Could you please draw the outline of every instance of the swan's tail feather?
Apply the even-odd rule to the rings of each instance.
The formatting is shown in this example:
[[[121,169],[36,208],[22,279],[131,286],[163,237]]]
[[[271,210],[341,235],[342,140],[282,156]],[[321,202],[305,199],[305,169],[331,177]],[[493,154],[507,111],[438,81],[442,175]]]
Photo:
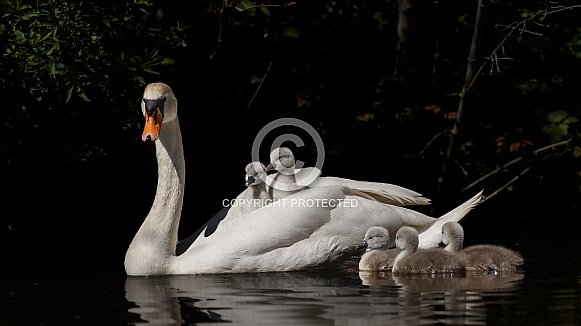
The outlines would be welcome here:
[[[461,222],[471,210],[480,203],[482,202],[482,190],[480,192],[465,202],[436,220],[424,231],[419,234],[420,248],[438,247],[438,244],[441,240],[441,229],[444,223],[451,222]]]

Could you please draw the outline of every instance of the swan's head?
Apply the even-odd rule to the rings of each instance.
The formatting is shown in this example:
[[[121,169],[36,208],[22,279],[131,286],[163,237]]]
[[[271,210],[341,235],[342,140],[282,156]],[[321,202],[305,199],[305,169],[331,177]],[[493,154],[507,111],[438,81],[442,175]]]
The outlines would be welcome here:
[[[295,161],[294,156],[292,152],[289,148],[285,147],[281,147],[279,148],[275,148],[270,154],[270,164],[266,168],[266,172],[273,170],[281,171],[287,169],[294,169],[295,165]]]
[[[395,246],[403,250],[410,250],[414,252],[417,250],[419,242],[418,234],[417,230],[411,227],[407,226],[403,226],[396,232]]]
[[[246,173],[246,180],[245,185],[247,186],[263,184],[266,179],[265,165],[260,162],[252,162],[247,165],[245,169]]]
[[[389,242],[389,233],[385,228],[381,227],[370,227],[366,233],[363,241],[356,246],[356,249],[361,249],[365,248],[368,252],[369,251],[377,249],[386,250],[388,246]]]
[[[151,83],[146,86],[141,104],[142,111],[145,118],[145,125],[142,137],[142,141],[154,141],[158,139],[163,122],[168,122],[176,119],[177,115],[177,101],[170,87],[163,83]]]
[[[442,227],[442,239],[440,243],[441,246],[445,246],[448,250],[454,246],[461,250],[463,244],[464,238],[464,231],[462,227],[459,223],[455,222],[446,222]]]

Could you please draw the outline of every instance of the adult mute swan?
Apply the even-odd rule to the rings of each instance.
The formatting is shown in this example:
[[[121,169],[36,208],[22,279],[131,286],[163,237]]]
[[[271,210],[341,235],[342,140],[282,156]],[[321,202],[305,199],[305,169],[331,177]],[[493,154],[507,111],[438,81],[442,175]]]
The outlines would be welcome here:
[[[158,170],[157,190],[151,209],[129,246],[124,261],[127,275],[152,275],[287,271],[311,268],[339,262],[350,255],[369,227],[377,225],[394,232],[403,225],[413,225],[421,232],[420,245],[437,246],[441,239],[441,224],[450,221],[459,221],[480,201],[480,193],[440,218],[433,218],[412,210],[357,196],[349,186],[332,185],[310,188],[283,198],[288,205],[268,205],[241,215],[227,215],[210,234],[202,232],[190,246],[180,255],[176,255],[177,232],[183,203],[185,174],[183,150],[177,112],[177,100],[169,86],[162,83],[153,83],[146,86],[141,106],[146,121],[142,139],[155,141]],[[311,200],[315,205],[291,205]]]

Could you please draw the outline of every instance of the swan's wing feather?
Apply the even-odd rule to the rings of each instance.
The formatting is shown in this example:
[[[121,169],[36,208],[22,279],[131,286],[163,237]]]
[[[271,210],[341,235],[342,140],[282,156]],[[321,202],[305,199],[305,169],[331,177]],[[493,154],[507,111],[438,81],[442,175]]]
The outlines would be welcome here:
[[[374,200],[365,199],[358,196],[347,195],[341,204],[330,211],[330,220],[317,228],[307,237],[288,246],[283,246],[245,261],[243,266],[238,266],[242,270],[254,266],[260,270],[266,270],[274,265],[279,270],[291,270],[307,266],[320,266],[330,263],[335,263],[349,257],[355,253],[355,245],[361,241],[370,226],[381,226],[394,232],[403,225],[421,225],[431,223],[436,219],[415,211],[402,207],[384,204]],[[343,188],[343,192],[350,195],[350,190]],[[316,187],[311,189],[316,190],[321,189]]]
[[[219,241],[222,251],[246,255],[256,255],[271,251],[280,247],[288,246],[309,237],[313,232],[331,219],[331,211],[335,205],[345,198],[344,188],[339,187],[324,187],[315,189],[307,189],[274,202],[270,205],[257,209],[250,213],[238,216],[227,216],[220,224],[214,233],[208,237],[199,236],[188,251],[194,251],[196,247]],[[312,199],[325,199],[325,203],[315,203]],[[222,237],[226,237],[227,241],[221,241]]]
[[[393,232],[403,225],[409,225],[420,229],[420,244],[421,248],[438,246],[441,224],[451,220],[460,220],[481,200],[479,194],[440,218],[433,218],[418,212],[402,207],[384,204],[376,201],[350,195],[350,191],[347,187],[329,186],[311,188],[286,197],[286,204],[273,205],[260,208],[248,214],[235,217],[226,217],[211,236],[207,237],[200,236],[182,257],[192,261],[204,261],[205,268],[196,267],[197,271],[206,268],[213,273],[221,271],[227,272],[270,271],[295,270],[310,267],[321,266],[327,263],[335,263],[352,255],[356,244],[360,242],[368,228],[372,226],[382,226]],[[297,205],[298,200],[337,199],[343,204],[334,206],[326,205]],[[192,268],[184,264],[185,270]]]
[[[182,240],[177,243],[176,248],[176,255],[180,255],[186,251],[200,234],[204,231],[204,236],[208,236],[212,234],[216,229],[218,225],[227,215],[229,211],[229,207],[224,207],[207,222],[195,232],[187,238]]]
[[[314,185],[315,187],[336,185],[349,187],[367,195],[367,196],[383,203],[400,206],[409,205],[425,205],[430,204],[430,200],[422,196],[421,194],[409,189],[399,186],[391,184],[375,182],[359,181],[344,178],[332,177],[319,177]]]
[[[430,225],[418,228],[419,238],[420,243],[419,248],[425,248],[438,247],[438,245],[441,240],[441,229],[444,224],[451,221],[459,222],[477,205],[481,202],[483,190],[465,202],[449,212],[438,218]]]

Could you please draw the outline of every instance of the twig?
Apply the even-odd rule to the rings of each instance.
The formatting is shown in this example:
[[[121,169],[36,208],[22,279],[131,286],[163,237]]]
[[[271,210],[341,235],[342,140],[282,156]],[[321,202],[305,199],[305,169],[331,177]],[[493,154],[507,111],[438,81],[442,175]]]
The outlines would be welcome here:
[[[247,10],[259,8],[266,7],[285,7],[289,6],[296,5],[296,2],[290,2],[285,4],[279,5],[262,5],[252,6],[244,8],[235,7],[238,11],[242,12]]]
[[[443,135],[448,134],[448,132],[446,131],[444,131],[437,134],[429,141],[428,142],[421,151],[417,154],[410,155],[406,155],[406,158],[419,156],[423,156],[425,152],[436,139]]]
[[[448,161],[452,159],[452,155],[455,144],[455,140],[459,133],[462,115],[464,110],[464,102],[466,95],[472,86],[477,77],[483,70],[484,66],[481,66],[476,73],[474,73],[475,63],[478,57],[481,35],[481,31],[483,27],[487,0],[479,0],[476,14],[475,23],[470,49],[464,82],[459,97],[460,97],[457,110],[455,122],[450,132],[451,137],[446,150],[446,159],[442,165],[438,182],[439,193],[443,192],[445,177]]]
[[[247,108],[249,108],[253,102],[255,98],[260,90],[272,66],[273,62],[271,61],[264,74],[262,79],[259,84],[252,98],[249,102],[247,106]]]
[[[451,132],[451,138],[446,152],[447,158],[451,158],[455,139],[458,135],[459,125],[460,125],[464,107],[464,99],[466,95],[472,88],[478,78],[482,73],[489,61],[496,66],[497,71],[500,71],[497,54],[501,49],[504,53],[504,44],[518,33],[518,38],[524,33],[536,35],[543,35],[526,30],[526,26],[528,22],[533,22],[537,20],[541,21],[548,15],[567,10],[571,10],[577,8],[581,8],[581,5],[575,5],[564,7],[547,6],[542,10],[533,14],[529,17],[524,19],[517,23],[512,23],[508,25],[497,25],[498,29],[502,31],[510,30],[480,66],[476,72],[472,73],[474,59],[476,58],[472,56],[472,52],[477,41],[480,16],[480,11],[484,3],[483,0],[479,0],[474,33],[472,41],[471,50],[464,85],[459,95],[460,99],[456,118],[456,122]],[[440,173],[439,186],[441,192],[442,186],[444,174],[446,167],[446,163],[444,163]],[[471,185],[461,190],[464,191],[474,185]],[[499,171],[495,170],[495,172],[491,175],[495,174]],[[493,71],[493,66],[490,71]],[[501,30],[499,27],[503,27]]]
[[[530,170],[530,167],[527,167],[516,176],[512,178],[512,179],[502,186],[494,191],[493,193],[489,195],[484,197],[482,201],[488,200],[490,199],[501,191],[503,190],[509,186],[513,183],[520,177],[522,176]]]
[[[567,10],[571,10],[575,8],[581,8],[581,5],[570,5],[572,6],[562,7],[564,6],[559,6],[559,9],[556,9],[552,11],[547,11],[546,15],[552,14],[558,12]]]
[[[572,140],[570,139],[568,140],[552,144],[538,149],[528,154],[524,155],[512,160],[481,177],[464,188],[460,191],[461,193],[466,191],[481,183],[490,177],[495,175],[502,170],[507,168],[521,161],[525,158],[530,158],[528,157],[536,156],[543,152],[557,148],[564,145],[569,145]],[[566,151],[562,152],[565,153]]]

